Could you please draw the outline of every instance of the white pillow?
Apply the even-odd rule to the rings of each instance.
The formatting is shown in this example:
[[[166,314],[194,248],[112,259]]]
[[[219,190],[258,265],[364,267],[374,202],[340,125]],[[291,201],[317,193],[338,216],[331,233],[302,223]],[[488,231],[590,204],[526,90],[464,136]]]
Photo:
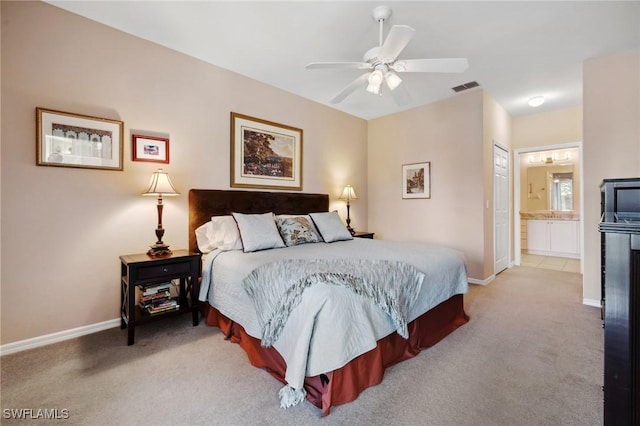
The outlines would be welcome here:
[[[239,250],[243,249],[242,243],[237,225],[234,219],[230,214],[226,216],[213,216],[210,221],[202,225],[195,230],[197,245],[199,250],[205,254],[215,249],[219,249],[224,251],[235,250]]]
[[[329,243],[330,242],[346,240],[353,240],[352,236],[343,223],[336,210],[332,212],[310,213],[314,223],[325,242]]]
[[[213,216],[211,222],[212,233],[215,247],[223,251],[238,250],[243,249],[243,246],[238,227],[234,218],[230,215],[223,216]]]
[[[244,214],[243,213],[231,213],[237,224],[242,241],[244,252],[250,252],[267,249],[285,247],[284,243],[278,231],[274,218],[273,213],[257,214]]]
[[[205,254],[215,249],[217,247],[214,243],[214,239],[211,221],[209,221],[196,229],[195,233],[197,245],[200,252],[205,253]]]

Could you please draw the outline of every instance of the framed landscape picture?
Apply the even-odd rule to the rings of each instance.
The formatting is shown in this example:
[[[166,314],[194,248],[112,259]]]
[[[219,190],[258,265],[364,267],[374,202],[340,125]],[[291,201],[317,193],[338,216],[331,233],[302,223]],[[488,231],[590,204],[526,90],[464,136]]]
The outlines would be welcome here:
[[[302,129],[231,112],[231,187],[252,188],[265,188],[295,190],[302,190],[302,161],[303,133]]]
[[[138,135],[132,135],[132,147],[133,161],[154,162],[168,164],[169,162],[169,139],[167,138]]]
[[[402,166],[402,175],[403,185],[402,189],[403,193],[402,197],[406,199],[421,198],[430,198],[430,162],[407,164]]]
[[[120,121],[46,109],[37,107],[36,112],[37,129],[36,144],[36,164],[40,166],[48,166],[86,168],[110,170],[123,170],[123,137],[124,123]]]

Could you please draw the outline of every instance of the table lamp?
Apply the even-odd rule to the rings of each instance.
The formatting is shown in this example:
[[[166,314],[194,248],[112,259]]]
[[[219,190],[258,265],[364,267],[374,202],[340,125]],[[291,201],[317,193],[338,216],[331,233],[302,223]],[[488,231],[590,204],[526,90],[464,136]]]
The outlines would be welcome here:
[[[347,217],[346,222],[348,231],[353,235],[355,234],[355,230],[350,227],[351,220],[350,217],[350,201],[358,198],[352,186],[348,184],[344,189],[342,194],[339,199],[347,201]]]
[[[172,253],[168,245],[163,242],[162,238],[164,234],[164,229],[162,225],[163,196],[176,196],[180,194],[176,191],[171,182],[167,173],[160,169],[152,174],[151,180],[148,189],[141,194],[144,196],[157,196],[158,198],[157,204],[158,224],[155,232],[157,239],[156,243],[152,245],[147,254],[152,257],[162,257],[171,255]]]

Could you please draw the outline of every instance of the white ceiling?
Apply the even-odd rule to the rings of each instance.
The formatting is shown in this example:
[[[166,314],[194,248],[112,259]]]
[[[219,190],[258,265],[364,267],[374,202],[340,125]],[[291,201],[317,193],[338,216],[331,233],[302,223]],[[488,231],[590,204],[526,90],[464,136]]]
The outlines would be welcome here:
[[[51,0],[51,4],[210,63],[365,119],[372,119],[456,95],[450,88],[474,80],[513,116],[577,106],[582,103],[582,62],[586,59],[640,48],[640,1],[526,2],[442,1],[438,2],[404,1],[369,2],[365,1],[256,1],[191,1],[63,1]],[[375,96],[362,88],[335,106],[328,102],[363,71],[355,69],[331,70],[306,70],[305,65],[311,62],[338,61],[360,61],[367,50],[378,45],[378,24],[371,16],[373,9],[382,3],[392,7],[392,15],[385,27],[385,38],[391,25],[402,24],[413,27],[417,34],[401,54],[399,59],[451,57],[467,57],[471,66],[463,74],[439,74],[405,73],[401,75],[413,101],[403,108],[397,107],[389,95]],[[527,99],[535,95],[544,95],[547,101],[543,106],[533,109],[527,105]]]

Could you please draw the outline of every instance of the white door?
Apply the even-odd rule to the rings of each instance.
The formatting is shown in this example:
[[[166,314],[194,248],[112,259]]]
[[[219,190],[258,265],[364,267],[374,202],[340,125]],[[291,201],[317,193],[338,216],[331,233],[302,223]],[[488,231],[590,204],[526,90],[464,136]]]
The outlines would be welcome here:
[[[508,267],[509,261],[509,156],[508,152],[497,145],[494,146],[494,205],[494,274],[497,274]]]

